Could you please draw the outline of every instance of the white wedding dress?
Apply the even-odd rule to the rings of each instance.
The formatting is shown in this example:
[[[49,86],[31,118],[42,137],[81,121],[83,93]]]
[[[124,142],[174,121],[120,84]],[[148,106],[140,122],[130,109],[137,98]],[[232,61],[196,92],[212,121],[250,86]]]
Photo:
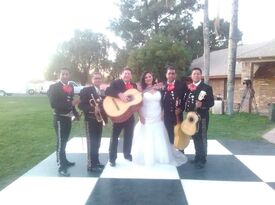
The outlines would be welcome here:
[[[183,154],[175,149],[170,143],[168,138],[168,134],[162,119],[161,118],[161,95],[159,91],[153,93],[149,92],[145,92],[143,95],[143,104],[141,108],[141,112],[145,120],[145,124],[142,124],[139,120],[134,129],[134,135],[133,139],[132,150],[133,162],[139,164],[148,165],[148,166],[156,164],[169,164],[179,166],[187,162],[187,157]]]

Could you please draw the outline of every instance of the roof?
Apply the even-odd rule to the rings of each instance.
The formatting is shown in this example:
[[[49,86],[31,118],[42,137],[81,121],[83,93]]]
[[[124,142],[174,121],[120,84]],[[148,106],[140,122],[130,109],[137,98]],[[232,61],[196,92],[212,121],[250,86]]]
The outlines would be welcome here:
[[[256,44],[246,46],[246,49],[241,50],[237,57],[239,59],[257,58],[258,59],[271,57],[275,57],[275,39],[272,40],[272,41]]]
[[[243,61],[247,59],[254,59],[271,58],[269,57],[275,58],[275,38],[274,40],[267,42],[255,44],[245,45],[238,45],[237,51],[237,55],[236,72],[235,71],[236,76],[240,76],[242,67],[241,61]],[[227,62],[228,54],[228,50],[227,48],[219,50],[215,51],[210,52],[210,77],[223,77],[227,76],[227,69],[228,65]],[[195,67],[198,67],[202,68],[204,75],[204,61],[203,56],[202,56],[194,60],[193,60],[193,61],[190,67],[191,69]]]

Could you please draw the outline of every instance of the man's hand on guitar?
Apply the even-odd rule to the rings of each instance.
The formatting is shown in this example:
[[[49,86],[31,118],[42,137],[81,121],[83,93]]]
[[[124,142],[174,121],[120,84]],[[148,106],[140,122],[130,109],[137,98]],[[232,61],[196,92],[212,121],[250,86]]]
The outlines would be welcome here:
[[[129,101],[128,96],[127,96],[123,93],[119,93],[118,96],[119,97],[121,101],[125,102],[125,103]]]

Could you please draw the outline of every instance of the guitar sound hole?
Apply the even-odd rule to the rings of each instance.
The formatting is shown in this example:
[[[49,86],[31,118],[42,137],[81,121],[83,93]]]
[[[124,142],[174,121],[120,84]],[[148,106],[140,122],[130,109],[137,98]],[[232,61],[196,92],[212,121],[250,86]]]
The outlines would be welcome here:
[[[191,116],[189,119],[190,122],[193,122],[194,120],[193,116],[192,118]]]
[[[127,96],[129,103],[131,100],[132,102],[134,98],[133,95],[128,95],[130,96]]]

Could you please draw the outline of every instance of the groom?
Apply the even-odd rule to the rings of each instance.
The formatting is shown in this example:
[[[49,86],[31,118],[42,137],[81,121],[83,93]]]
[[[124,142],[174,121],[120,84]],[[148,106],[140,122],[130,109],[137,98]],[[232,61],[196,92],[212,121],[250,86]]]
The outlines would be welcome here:
[[[117,150],[118,142],[118,138],[122,130],[123,129],[124,129],[124,133],[123,148],[124,158],[130,161],[132,161],[131,149],[132,145],[133,133],[135,121],[134,120],[134,116],[133,114],[130,118],[123,122],[119,123],[113,123],[113,127],[112,134],[110,141],[109,152],[109,158],[110,166],[114,167],[115,165],[116,167]],[[123,93],[127,90],[133,88],[137,88],[136,84],[131,82],[132,78],[131,68],[125,67],[121,75],[121,79],[116,80],[112,82],[105,92],[106,95],[109,96],[120,98],[123,102],[128,102],[128,98]]]
[[[184,109],[182,102],[187,89],[184,83],[180,81],[176,80],[176,71],[174,67],[172,66],[168,66],[166,70],[166,75],[167,81],[164,85],[163,94],[162,104],[164,112],[164,123],[168,133],[170,142],[172,144],[174,144],[174,127],[177,123],[176,116],[177,113],[179,116],[180,121],[182,121],[183,117],[182,113]]]

